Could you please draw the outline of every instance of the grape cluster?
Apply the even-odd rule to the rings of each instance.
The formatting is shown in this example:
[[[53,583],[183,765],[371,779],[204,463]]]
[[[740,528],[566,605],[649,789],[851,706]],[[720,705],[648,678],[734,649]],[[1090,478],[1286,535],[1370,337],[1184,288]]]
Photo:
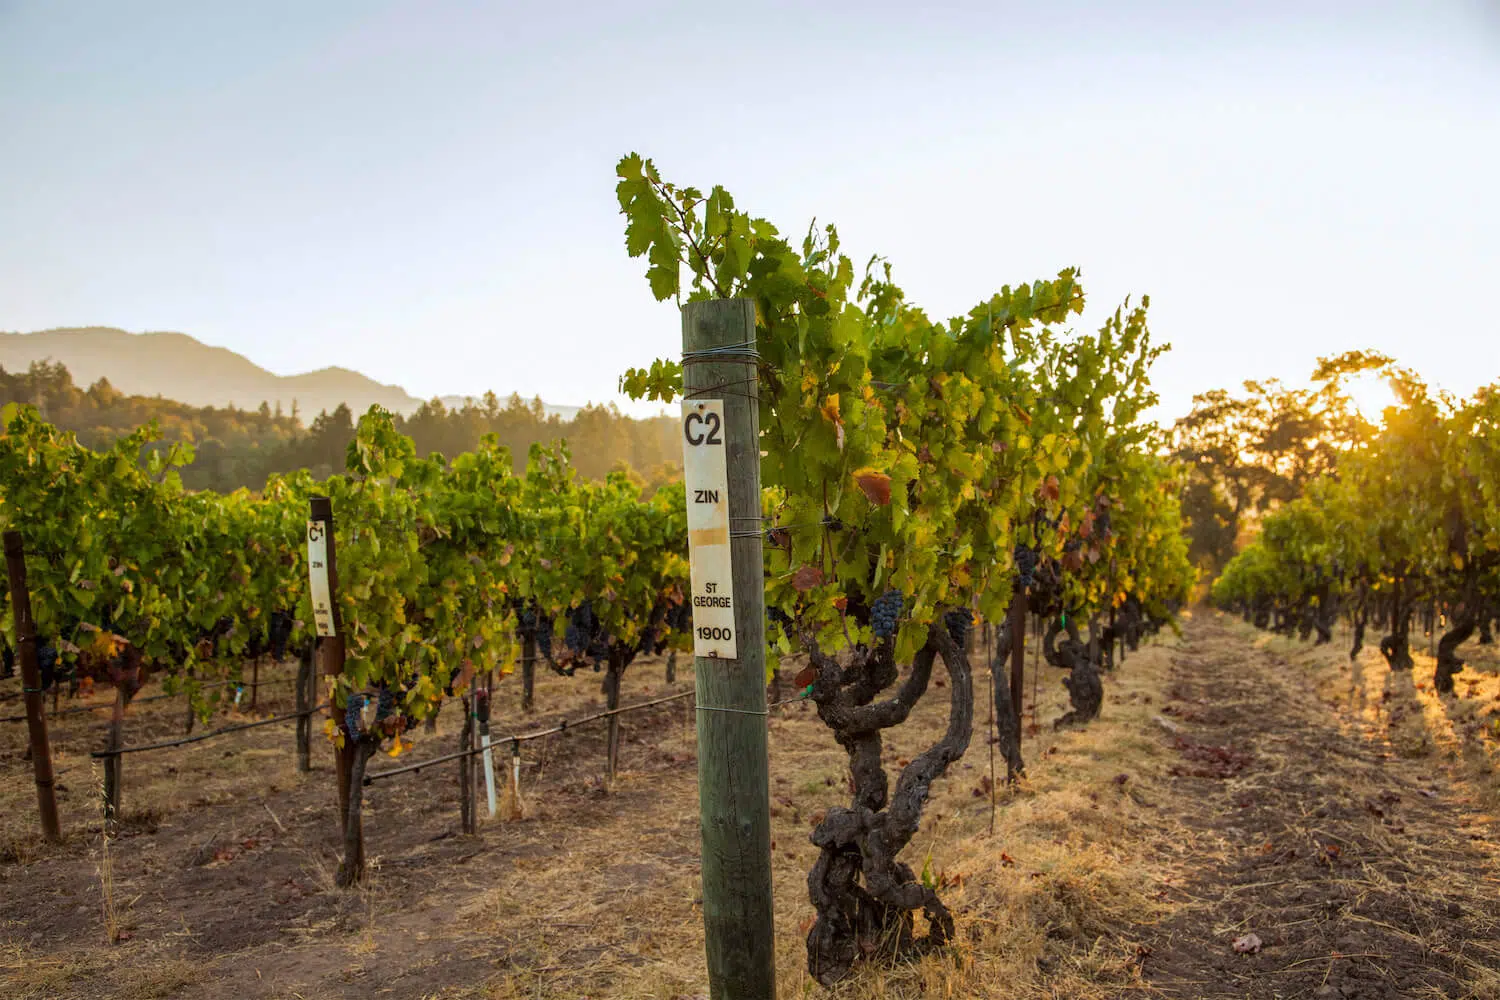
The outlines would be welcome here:
[[[898,618],[903,608],[904,600],[901,591],[894,589],[886,591],[872,603],[870,615],[871,626],[875,636],[879,638],[889,638],[895,634]]]
[[[363,713],[372,700],[369,695],[358,693],[351,693],[346,700],[345,723],[348,732],[355,737],[368,736],[377,732],[376,725],[398,712],[395,694],[389,688],[382,686],[375,695],[376,715],[368,729],[363,724]]]
[[[684,601],[679,604],[671,605],[668,609],[665,616],[665,624],[674,631],[685,632],[691,631],[692,625],[692,618],[691,607]]]
[[[944,621],[950,636],[956,645],[962,646],[965,642],[973,620],[971,611],[967,608],[958,608],[945,612]]]
[[[1020,586],[1026,588],[1032,587],[1035,582],[1035,574],[1038,562],[1037,552],[1026,546],[1018,544],[1014,551],[1014,559],[1017,571],[1017,581]]]
[[[291,613],[281,610],[273,610],[270,615],[268,630],[269,645],[273,658],[278,661],[285,660],[288,642],[293,630],[293,619]]]
[[[362,732],[361,717],[366,700],[364,695],[357,694],[350,694],[346,701],[345,725],[348,733],[357,737]]]
[[[601,624],[592,611],[591,602],[586,600],[570,611],[565,631],[565,641],[574,661],[587,657],[592,659],[595,672],[599,671],[608,656],[608,644]]]
[[[585,601],[570,611],[564,635],[566,646],[575,657],[584,655],[591,642],[595,626],[595,621],[590,602]]]
[[[45,690],[50,689],[58,679],[59,656],[56,648],[51,645],[39,645],[37,652],[37,661],[40,674],[41,688]]]

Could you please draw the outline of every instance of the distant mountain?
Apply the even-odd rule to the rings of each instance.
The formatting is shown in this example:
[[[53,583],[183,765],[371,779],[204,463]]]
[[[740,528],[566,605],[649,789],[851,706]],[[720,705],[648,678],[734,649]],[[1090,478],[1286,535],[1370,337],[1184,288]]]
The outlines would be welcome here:
[[[170,332],[132,333],[115,328],[91,327],[55,329],[31,333],[0,333],[0,366],[9,371],[25,371],[34,361],[49,360],[65,365],[78,386],[85,388],[104,377],[121,393],[163,397],[196,406],[233,406],[254,410],[264,401],[289,413],[294,401],[305,424],[323,410],[331,411],[344,402],[358,415],[374,404],[408,415],[422,403],[398,386],[379,383],[357,372],[337,366],[291,376],[277,376],[227,348],[209,346],[188,335]],[[548,406],[546,410],[571,416],[578,408]],[[464,397],[447,397],[444,401],[448,406]]]

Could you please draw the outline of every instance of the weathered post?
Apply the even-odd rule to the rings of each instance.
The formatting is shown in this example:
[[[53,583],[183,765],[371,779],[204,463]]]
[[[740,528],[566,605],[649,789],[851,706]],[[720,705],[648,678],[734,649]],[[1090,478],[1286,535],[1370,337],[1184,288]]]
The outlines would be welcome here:
[[[337,605],[338,584],[334,518],[329,497],[313,496],[309,498],[309,520],[307,534],[311,598],[316,634],[316,654],[325,677],[341,676],[344,668],[345,647]],[[360,793],[352,788],[351,775],[358,750],[357,734],[349,733],[342,714],[331,698],[327,709],[344,737],[335,757],[340,827],[345,843],[345,856],[337,878],[338,885],[348,885],[359,879],[364,863],[362,833],[357,814],[351,820],[351,799]]]
[[[772,898],[762,544],[755,305],[748,298],[690,302],[682,308],[684,394],[682,420],[690,550],[702,845],[702,890],[710,996],[716,1000],[772,1000],[775,995],[774,926]]]
[[[37,640],[26,576],[23,541],[19,531],[6,531],[3,540],[15,630],[15,637],[22,681],[31,755],[41,823],[46,840],[60,841],[60,829],[55,796],[54,779],[37,656]]]
[[[310,756],[312,724],[310,714],[313,702],[313,649],[309,647],[299,654],[299,664],[296,682],[296,703],[298,715],[296,734],[297,754],[297,768],[300,773],[309,773],[311,769]]]
[[[522,655],[521,659],[522,677],[522,712],[531,713],[534,708],[534,681],[537,644],[535,628],[522,631]]]

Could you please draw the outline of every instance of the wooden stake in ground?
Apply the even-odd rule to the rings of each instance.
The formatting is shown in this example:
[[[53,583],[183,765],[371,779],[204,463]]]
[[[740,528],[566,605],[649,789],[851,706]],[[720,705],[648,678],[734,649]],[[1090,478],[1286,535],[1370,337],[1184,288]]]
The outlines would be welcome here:
[[[772,1000],[775,996],[774,930],[771,865],[761,510],[755,305],[748,299],[690,302],[682,308],[684,395],[682,419],[692,575],[702,853],[702,893],[710,993],[713,1000]]]
[[[296,732],[297,756],[297,768],[300,773],[310,773],[310,755],[312,722],[309,713],[312,706],[314,677],[313,668],[313,652],[310,647],[299,655],[299,664],[296,682],[296,706],[299,713]]]
[[[55,842],[60,840],[60,829],[55,796],[54,779],[37,656],[37,640],[26,576],[23,541],[19,531],[6,531],[3,540],[14,623],[16,647],[23,687],[24,701],[41,825],[46,839]]]
[[[522,654],[521,658],[522,676],[522,711],[528,713],[532,712],[534,707],[534,684],[535,662],[537,644],[535,630],[529,629],[522,632]],[[540,627],[540,616],[538,612],[538,627]]]
[[[308,540],[310,581],[314,622],[317,634],[316,655],[321,661],[323,676],[341,676],[344,667],[345,649],[337,606],[338,584],[334,518],[329,497],[314,496],[309,498]],[[362,876],[364,865],[362,825],[357,814],[359,791],[352,788],[351,776],[360,753],[358,734],[348,732],[342,713],[330,697],[328,709],[344,739],[335,756],[340,828],[345,845],[345,854],[336,879],[339,886],[353,885]]]

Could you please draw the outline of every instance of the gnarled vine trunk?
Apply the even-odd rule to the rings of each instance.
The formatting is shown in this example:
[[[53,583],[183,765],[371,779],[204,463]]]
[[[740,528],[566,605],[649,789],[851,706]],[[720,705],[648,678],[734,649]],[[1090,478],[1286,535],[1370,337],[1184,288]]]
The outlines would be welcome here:
[[[1009,670],[997,669],[997,664],[1002,667],[1009,662],[1014,646],[1011,616],[1007,615],[996,631],[996,647],[990,666],[992,678],[994,709],[998,747],[1007,764],[1007,783],[1014,782],[1024,774],[1024,763],[1020,748],[1021,739],[1018,707],[1022,702],[1022,691],[1011,691]]]
[[[1409,634],[1411,611],[1409,604],[1402,604],[1402,581],[1398,578],[1395,586],[1389,619],[1390,633],[1381,640],[1380,649],[1391,670],[1411,670],[1414,664],[1409,647]]]
[[[354,737],[349,778],[348,798],[343,824],[344,855],[336,875],[336,885],[341,888],[351,887],[363,878],[365,867],[364,846],[362,832],[362,793],[367,764],[378,748],[379,737]]]
[[[1353,637],[1349,656],[1351,660],[1356,659],[1363,648],[1367,617],[1367,612],[1364,600],[1362,598],[1353,610],[1351,617]]]
[[[1454,689],[1454,675],[1461,671],[1465,664],[1457,655],[1456,650],[1463,642],[1468,640],[1475,630],[1478,618],[1472,602],[1466,602],[1459,607],[1449,629],[1438,642],[1434,678],[1434,687],[1437,692],[1444,694],[1452,693]]]
[[[1055,728],[1084,723],[1099,716],[1102,705],[1103,689],[1097,661],[1094,655],[1096,644],[1092,642],[1086,643],[1076,638],[1076,634],[1071,634],[1059,644],[1057,652],[1062,664],[1070,674],[1062,681],[1069,694],[1072,708],[1054,723]]]
[[[811,694],[821,718],[848,753],[854,790],[851,806],[831,808],[810,837],[821,853],[808,878],[809,895],[818,915],[807,937],[808,969],[825,987],[845,978],[857,960],[894,959],[946,944],[954,932],[953,918],[930,885],[924,883],[897,857],[916,832],[932,783],[967,750],[972,731],[973,693],[971,667],[962,648],[939,623],[934,625],[900,689],[891,698],[875,703],[875,698],[899,678],[891,644],[887,639],[874,649],[857,648],[845,666],[807,642],[811,665],[817,670]],[[881,762],[882,730],[901,723],[927,688],[935,659],[940,656],[947,670],[951,688],[949,724],[943,738],[903,768],[892,794]],[[927,933],[919,938],[914,924],[917,909],[926,916]]]

